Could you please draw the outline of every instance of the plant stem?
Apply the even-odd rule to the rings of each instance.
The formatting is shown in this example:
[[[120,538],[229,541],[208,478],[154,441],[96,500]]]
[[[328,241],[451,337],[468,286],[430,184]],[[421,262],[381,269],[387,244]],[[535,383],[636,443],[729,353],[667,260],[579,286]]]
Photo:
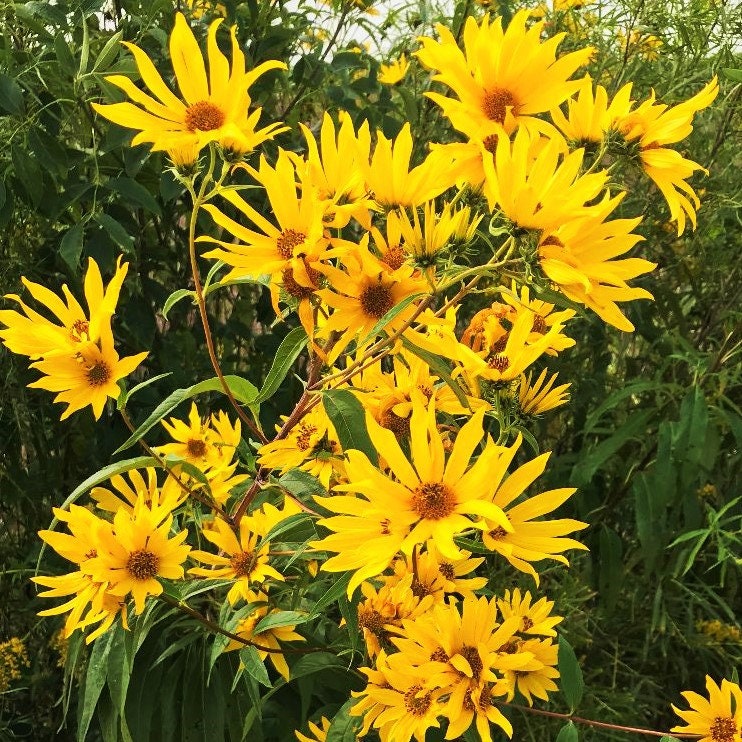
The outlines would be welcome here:
[[[499,706],[513,708],[526,713],[561,719],[575,723],[600,728],[659,737],[663,737],[667,736],[679,739],[699,739],[701,735],[682,733],[675,733],[664,731],[660,731],[639,727],[621,725],[593,720],[564,713],[554,712],[506,702],[494,701]]]
[[[214,370],[221,384],[225,394],[241,419],[261,442],[266,443],[267,439],[259,428],[244,411],[237,402],[224,376],[217,358],[212,334],[210,329],[197,258],[195,242],[195,236],[198,214],[202,205],[207,199],[206,195],[207,187],[211,183],[215,164],[215,156],[213,147],[210,147],[210,166],[203,179],[198,194],[191,190],[193,205],[189,223],[189,255],[196,297],[209,355]]]

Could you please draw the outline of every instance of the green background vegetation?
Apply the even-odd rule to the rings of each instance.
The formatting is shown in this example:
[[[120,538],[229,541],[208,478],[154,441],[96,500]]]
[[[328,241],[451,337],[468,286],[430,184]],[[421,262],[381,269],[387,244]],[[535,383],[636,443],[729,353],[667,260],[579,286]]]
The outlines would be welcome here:
[[[697,629],[699,619],[735,625],[742,612],[740,569],[742,562],[740,466],[742,432],[740,343],[742,275],[740,124],[742,9],[712,0],[611,2],[552,17],[553,30],[568,30],[588,12],[595,22],[577,22],[578,33],[562,49],[587,42],[599,49],[591,74],[612,92],[631,79],[638,99],[655,90],[664,103],[680,102],[718,73],[722,92],[681,147],[711,172],[692,181],[703,192],[698,231],[676,238],[660,195],[643,181],[623,207],[626,213],[643,213],[641,254],[660,266],[640,283],[654,292],[656,302],[634,302],[627,312],[638,329],[630,336],[607,327],[592,314],[568,326],[578,343],[552,366],[573,384],[571,405],[544,418],[534,432],[543,450],[554,450],[546,485],[580,487],[568,514],[591,523],[583,537],[591,551],[544,573],[541,589],[567,618],[563,628],[582,665],[586,689],[577,713],[609,722],[669,728],[680,689],[701,689],[704,673],[728,678],[742,661],[740,640],[717,641]],[[132,134],[95,117],[88,103],[117,95],[103,75],[136,72],[131,58],[112,36],[137,42],[168,75],[166,44],[175,9],[172,0],[59,0],[55,2],[0,2],[0,293],[21,293],[20,275],[55,289],[65,282],[80,296],[82,268],[90,255],[110,277],[118,253],[131,263],[114,328],[123,354],[151,349],[136,381],[169,371],[172,375],[146,388],[129,403],[131,417],[140,422],[171,391],[213,376],[195,306],[182,300],[163,317],[163,303],[174,290],[189,286],[184,192],[160,155],[127,146]],[[62,622],[35,616],[42,605],[31,583],[40,546],[36,531],[49,525],[51,505],[59,505],[82,480],[106,464],[128,433],[118,417],[106,415],[96,424],[87,410],[62,423],[48,393],[25,388],[37,375],[3,347],[0,356],[0,640],[21,636],[29,647],[30,667],[0,698],[0,739],[63,740],[86,736],[91,740],[212,740],[219,739],[288,740],[308,716],[333,715],[360,681],[347,669],[350,655],[319,654],[302,657],[292,674],[301,678],[271,690],[254,679],[231,689],[237,656],[219,658],[206,685],[213,640],[158,603],[152,606],[126,636],[119,628],[88,649],[76,639],[70,643],[66,673],[52,637]],[[392,135],[409,119],[422,153],[428,141],[442,141],[450,130],[423,94],[430,77],[418,67],[395,89],[378,83],[379,57],[349,48],[368,37],[362,27],[372,21],[390,56],[415,50],[415,38],[441,19],[458,29],[465,14],[483,12],[474,2],[462,0],[449,10],[416,4],[371,17],[357,3],[323,9],[324,22],[302,3],[224,1],[251,64],[274,58],[289,61],[289,72],[265,75],[251,91],[266,120],[284,119],[295,128],[267,147],[302,148],[297,121],[316,127],[323,112],[343,109]],[[267,293],[245,287],[216,294],[208,305],[225,373],[241,374],[259,387],[290,324],[275,325]],[[518,740],[555,739],[561,723],[513,712]],[[662,39],[659,60],[649,61],[617,39],[617,31],[629,27]],[[332,611],[312,631],[326,644],[347,650],[348,637]],[[268,406],[268,418],[287,411],[300,386],[290,377]],[[534,587],[502,567],[491,585]],[[584,740],[626,739],[626,735],[580,728]],[[43,570],[64,569],[46,553]],[[313,587],[318,600],[332,579]],[[551,709],[570,710],[557,695]],[[492,9],[511,16],[513,6]]]

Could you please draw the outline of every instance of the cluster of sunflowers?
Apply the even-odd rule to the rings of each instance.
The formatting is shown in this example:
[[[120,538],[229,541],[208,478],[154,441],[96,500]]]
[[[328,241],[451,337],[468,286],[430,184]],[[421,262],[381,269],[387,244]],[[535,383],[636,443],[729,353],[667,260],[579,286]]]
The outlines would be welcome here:
[[[447,723],[446,739],[456,738],[474,724],[482,740],[492,740],[492,724],[513,735],[503,709],[518,693],[530,704],[557,689],[558,653],[552,601],[493,584],[476,571],[494,554],[539,583],[539,564],[584,546],[569,536],[587,524],[549,516],[574,493],[569,487],[532,494],[532,485],[547,467],[548,452],[514,467],[530,419],[566,403],[569,385],[532,366],[575,345],[564,329],[583,306],[622,331],[634,330],[618,304],[652,295],[628,282],[655,268],[647,259],[625,256],[638,244],[640,218],[612,218],[626,194],[609,190],[623,165],[638,165],[662,192],[679,235],[695,220],[699,201],[687,179],[702,167],[670,147],[690,133],[694,114],[711,103],[719,90],[715,80],[679,106],[633,101],[629,83],[612,98],[588,77],[572,78],[594,53],[588,48],[557,56],[563,34],[544,39],[544,25],[521,10],[504,29],[500,18],[466,19],[461,46],[448,28],[437,26],[438,38],[422,38],[416,57],[441,86],[426,96],[439,107],[461,141],[434,144],[417,165],[409,123],[392,140],[341,111],[336,122],[326,113],[317,132],[302,124],[305,152],[279,150],[273,165],[263,153],[255,166],[247,159],[256,147],[287,129],[278,121],[259,129],[260,109],[251,110],[250,87],[260,75],[286,66],[271,60],[249,71],[233,27],[231,64],[218,46],[220,20],[208,26],[208,73],[195,36],[180,13],[169,41],[173,67],[183,100],[173,93],[142,49],[127,43],[149,94],[121,75],[107,77],[130,101],[93,106],[101,116],[138,132],[133,141],[166,152],[193,201],[189,242],[197,302],[210,337],[196,247],[229,269],[211,288],[250,281],[267,283],[279,319],[295,311],[305,332],[308,355],[306,389],[271,441],[262,430],[255,406],[240,407],[210,345],[217,377],[254,437],[257,468],[248,474],[238,456],[243,426],[222,413],[203,419],[194,403],[188,420],[161,421],[173,441],[147,450],[167,476],[160,486],[156,468],[134,469],[92,489],[92,506],[54,510],[69,532],[43,531],[41,538],[77,568],[67,575],[35,577],[49,598],[68,598],[44,614],[67,614],[65,633],[92,628],[90,642],[130,613],[141,614],[148,598],[165,598],[162,582],[191,577],[215,581],[212,589],[237,611],[225,650],[252,647],[288,681],[292,675],[281,645],[307,639],[295,628],[312,613],[282,610],[280,588],[288,573],[342,572],[349,599],[359,595],[353,627],[366,641],[366,683],[350,713],[363,718],[358,735],[375,730],[384,742],[423,741],[429,728]],[[55,391],[69,414],[91,404],[96,420],[146,353],[120,360],[114,349],[111,322],[127,265],[105,286],[92,258],[85,279],[86,313],[64,286],[65,302],[44,287],[24,282],[34,298],[57,317],[52,322],[13,296],[23,311],[0,311],[0,337],[12,351],[29,356],[45,377],[31,385]],[[717,742],[739,741],[742,715],[739,686],[708,680],[710,701],[688,692],[683,731]],[[351,446],[333,409],[348,394],[365,413],[361,426],[368,445]],[[274,549],[279,534],[308,519],[317,534],[301,552]],[[269,213],[262,213],[229,178],[238,168],[263,190]],[[299,468],[316,480],[316,489],[274,495],[284,477]],[[497,298],[467,321],[458,315],[464,299],[477,290]],[[213,218],[213,234],[195,235],[201,209]],[[217,552],[191,548],[187,523]],[[326,718],[310,732],[324,740],[331,723]]]

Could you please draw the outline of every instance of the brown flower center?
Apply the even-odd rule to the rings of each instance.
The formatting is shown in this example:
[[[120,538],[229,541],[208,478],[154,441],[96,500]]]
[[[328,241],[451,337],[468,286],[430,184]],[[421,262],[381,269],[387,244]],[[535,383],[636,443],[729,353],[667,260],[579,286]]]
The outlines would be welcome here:
[[[493,91],[486,92],[482,103],[482,107],[485,114],[489,119],[503,125],[509,107],[515,115],[518,107],[517,102],[512,93],[506,89],[496,88]]]
[[[390,430],[394,433],[397,438],[406,437],[410,432],[410,419],[399,416],[390,409],[383,413],[379,422],[381,426]]]
[[[421,581],[417,578],[413,578],[410,589],[414,596],[421,599],[428,595],[432,594],[431,585],[425,583]]]
[[[306,265],[308,277],[313,284],[311,287],[304,286],[298,283],[295,278],[293,269],[289,267],[284,268],[282,272],[282,285],[285,291],[291,296],[300,300],[309,298],[315,291],[321,275],[318,271]]]
[[[360,299],[361,308],[367,316],[379,319],[385,315],[394,305],[394,300],[389,286],[380,283],[376,283],[368,286],[361,294]]]
[[[237,577],[248,577],[254,570],[257,564],[257,555],[251,551],[246,552],[241,552],[232,556],[230,559],[230,564]]]
[[[464,645],[459,652],[459,653],[468,663],[472,671],[473,680],[479,681],[484,666],[478,651],[474,646]]]
[[[509,367],[510,363],[509,359],[505,355],[499,354],[495,354],[489,359],[488,364],[489,368],[498,371],[502,373]]]
[[[219,128],[224,124],[225,118],[224,112],[214,104],[207,101],[198,101],[186,109],[185,118],[184,122],[187,129],[192,132],[197,130],[202,131],[211,131]]]
[[[159,558],[153,553],[144,549],[140,549],[131,553],[127,562],[126,568],[132,577],[140,581],[144,581],[156,576],[158,570]]]
[[[89,325],[88,321],[79,319],[75,321],[70,330],[70,337],[75,342],[80,342],[88,337],[89,329]]]
[[[517,652],[521,644],[521,640],[515,638],[502,645],[498,651],[505,654],[513,654]]]
[[[444,563],[439,565],[439,572],[443,575],[445,579],[450,581],[454,580],[455,576],[455,570],[453,565],[449,563]]]
[[[431,703],[431,693],[427,692],[421,696],[416,695],[423,689],[418,685],[412,685],[404,696],[405,706],[408,711],[415,716],[424,716],[430,707]]]
[[[207,451],[206,443],[201,439],[189,439],[187,442],[186,447],[188,455],[194,458],[200,458],[204,457]]]
[[[383,261],[388,265],[391,270],[396,270],[402,266],[406,259],[406,252],[398,245],[394,246],[390,246],[384,254],[383,257]]]
[[[94,363],[86,372],[86,377],[89,384],[94,387],[98,387],[107,383],[111,377],[111,372],[108,364],[101,360]]]
[[[549,235],[541,242],[540,246],[542,247],[551,245],[564,248],[564,244],[555,236]]]
[[[432,520],[439,520],[445,518],[454,511],[456,504],[456,499],[454,494],[447,486],[440,482],[422,483],[414,491],[411,504],[414,511],[422,518]]]
[[[296,445],[299,450],[306,451],[311,447],[311,438],[317,431],[316,426],[308,424],[301,424],[299,427],[299,431],[296,440]]]
[[[488,136],[483,139],[483,145],[486,150],[494,155],[496,151],[499,138],[497,134],[493,134]]]
[[[430,661],[446,662],[450,659],[444,649],[440,647],[434,651],[430,656]]]
[[[306,238],[305,234],[293,229],[287,229],[282,232],[276,240],[276,244],[279,255],[283,258],[287,260],[293,257],[293,249],[302,243]]]
[[[501,526],[500,526],[488,532],[488,534],[492,539],[496,540],[500,540],[506,536],[508,532]]]
[[[734,740],[737,730],[734,720],[729,717],[716,717],[710,727],[709,731],[711,739],[715,742],[734,742]]]
[[[495,354],[501,354],[505,350],[509,336],[509,333],[504,335],[498,340],[494,344],[491,349],[491,352]]]
[[[532,628],[534,624],[532,620],[528,617],[524,616],[522,620],[523,622],[523,627],[522,631],[527,631]]]
[[[544,317],[540,314],[536,314],[534,318],[532,328],[532,332],[544,334],[546,330],[546,322]]]
[[[379,611],[359,605],[358,608],[358,623],[360,627],[367,630],[375,636],[382,643],[388,643],[390,639],[390,634],[385,628],[386,621]]]

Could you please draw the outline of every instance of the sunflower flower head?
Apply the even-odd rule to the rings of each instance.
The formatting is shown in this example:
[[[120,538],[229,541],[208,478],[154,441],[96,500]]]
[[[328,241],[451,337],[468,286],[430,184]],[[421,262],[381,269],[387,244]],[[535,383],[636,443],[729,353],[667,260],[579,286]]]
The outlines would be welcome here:
[[[232,66],[217,45],[217,31],[223,19],[215,20],[209,27],[207,44],[209,65],[208,75],[198,43],[182,13],[177,13],[169,45],[171,61],[182,99],[177,97],[165,83],[146,52],[132,43],[124,43],[133,55],[140,75],[151,95],[138,88],[129,78],[122,75],[107,75],[106,80],[122,90],[131,101],[111,104],[93,104],[93,108],[104,117],[124,127],[138,130],[131,144],[150,143],[154,149],[183,153],[188,146],[201,149],[213,141],[236,152],[248,152],[287,128],[276,122],[258,130],[261,108],[249,113],[251,102],[248,90],[257,79],[269,70],[287,68],[283,62],[270,60],[249,71],[237,38],[235,26],[231,29],[232,53]]]

